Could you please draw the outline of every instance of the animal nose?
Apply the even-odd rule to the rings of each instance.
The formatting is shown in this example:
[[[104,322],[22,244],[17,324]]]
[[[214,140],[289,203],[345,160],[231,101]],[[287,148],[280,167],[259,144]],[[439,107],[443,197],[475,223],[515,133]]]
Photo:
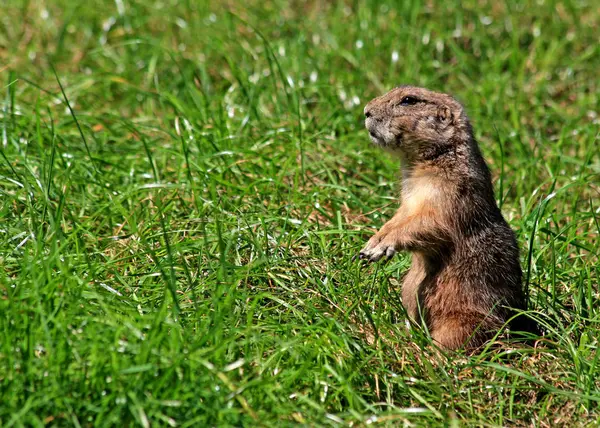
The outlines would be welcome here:
[[[371,117],[372,115],[370,108],[367,105],[364,110],[364,114],[366,117],[367,118]]]

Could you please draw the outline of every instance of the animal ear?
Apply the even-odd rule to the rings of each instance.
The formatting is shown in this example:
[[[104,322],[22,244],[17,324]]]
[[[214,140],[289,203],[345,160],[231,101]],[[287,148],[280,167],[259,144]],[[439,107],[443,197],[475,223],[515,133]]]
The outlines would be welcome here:
[[[437,118],[439,122],[449,125],[453,123],[454,119],[452,112],[452,111],[449,107],[444,105],[440,105],[438,108],[437,114]]]

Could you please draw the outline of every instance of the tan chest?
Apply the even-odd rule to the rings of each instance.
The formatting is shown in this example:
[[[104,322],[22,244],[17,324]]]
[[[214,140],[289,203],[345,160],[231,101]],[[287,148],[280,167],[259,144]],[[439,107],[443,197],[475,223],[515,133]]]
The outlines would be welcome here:
[[[437,177],[429,175],[420,175],[422,176],[411,177],[403,181],[403,185],[401,193],[401,209],[406,216],[417,216],[421,214],[430,213],[437,211],[443,207],[444,201],[448,191],[447,186]]]

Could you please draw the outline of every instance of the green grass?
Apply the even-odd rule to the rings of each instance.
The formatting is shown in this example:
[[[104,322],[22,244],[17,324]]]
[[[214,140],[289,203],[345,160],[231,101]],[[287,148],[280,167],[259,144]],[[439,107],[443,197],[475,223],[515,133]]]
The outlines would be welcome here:
[[[599,9],[593,0],[518,2],[388,2],[246,1],[242,2],[13,0],[2,5],[0,30],[0,426],[76,425],[210,426],[233,425],[491,425],[570,426],[600,423],[600,281]],[[407,329],[398,284],[410,261],[404,253],[389,263],[363,267],[352,259],[375,228],[392,215],[396,207],[398,162],[370,145],[362,124],[362,107],[372,98],[404,82],[453,93],[467,106],[481,148],[492,170],[500,206],[518,236],[532,310],[547,327],[545,338],[535,348],[503,341],[474,356],[438,353],[424,331]]]

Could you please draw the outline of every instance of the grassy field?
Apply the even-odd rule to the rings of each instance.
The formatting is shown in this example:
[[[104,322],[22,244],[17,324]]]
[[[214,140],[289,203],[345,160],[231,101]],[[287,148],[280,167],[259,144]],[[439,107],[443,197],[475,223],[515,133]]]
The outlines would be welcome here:
[[[366,2],[271,1],[13,0],[1,3],[0,26],[0,426],[111,426],[398,425],[437,426],[480,425],[575,426],[600,424],[600,273],[599,8],[593,0],[514,2]],[[373,97],[406,82],[452,93],[466,105],[483,152],[492,170],[498,202],[519,239],[531,310],[546,326],[545,338],[534,347],[498,341],[476,356],[438,353],[424,331],[407,327],[398,284],[410,261],[404,253],[387,264],[364,266],[352,260],[367,239],[397,208],[399,163],[371,145],[362,124],[362,107]]]

